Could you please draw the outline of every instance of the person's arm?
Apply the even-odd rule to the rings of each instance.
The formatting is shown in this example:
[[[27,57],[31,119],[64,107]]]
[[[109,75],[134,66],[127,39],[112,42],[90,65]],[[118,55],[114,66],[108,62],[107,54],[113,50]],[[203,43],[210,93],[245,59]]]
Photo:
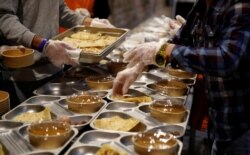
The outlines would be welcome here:
[[[248,1],[246,4],[242,5],[234,6],[234,10],[232,7],[225,18],[226,23],[225,24],[226,27],[222,30],[220,37],[216,44],[215,48],[196,48],[178,45],[176,45],[171,55],[171,57],[175,59],[181,67],[188,71],[199,73],[203,73],[218,76],[225,76],[231,74],[234,70],[238,68],[241,60],[248,59],[247,54],[249,49],[250,41],[250,5]]]
[[[33,33],[22,24],[21,23],[16,15],[17,14],[18,4],[19,1],[15,0],[0,0],[0,29],[1,33],[4,37],[10,44],[19,44],[28,47],[32,47],[32,41],[35,35],[34,33]]]
[[[97,27],[108,28],[113,28],[114,26],[106,19],[93,18],[93,19],[89,17],[78,14],[69,9],[69,8],[64,1],[65,0],[60,0],[60,25],[64,27],[69,28],[77,25],[81,25]]]
[[[92,20],[91,18],[78,14],[77,14],[68,7],[64,1],[65,0],[60,0],[60,7],[59,5],[60,9],[59,8],[60,12],[60,15],[59,13],[60,19],[60,25],[64,27],[68,28],[78,25],[84,25],[89,26]]]

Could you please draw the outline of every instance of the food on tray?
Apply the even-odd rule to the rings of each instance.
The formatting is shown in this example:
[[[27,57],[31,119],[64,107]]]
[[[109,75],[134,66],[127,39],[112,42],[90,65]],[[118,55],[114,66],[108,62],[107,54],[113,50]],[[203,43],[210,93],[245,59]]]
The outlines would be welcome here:
[[[105,145],[102,145],[100,149],[94,154],[97,155],[127,155],[127,153],[125,153],[125,152],[114,147],[108,144],[103,144]]]
[[[114,117],[106,118],[97,119],[94,121],[94,125],[99,128],[108,130],[123,131],[129,131],[135,127],[139,122],[140,121],[134,118],[129,118],[125,119],[120,117],[121,116],[112,116]]]
[[[49,108],[46,107],[43,111],[39,112],[27,112],[20,114],[13,118],[15,119],[12,120],[17,121],[28,123],[32,123],[41,121],[45,121],[52,120],[51,115]]]
[[[0,142],[0,155],[5,155],[4,150],[3,152],[3,147]]]
[[[68,37],[66,37],[61,41],[63,41],[69,44],[74,47],[78,48],[83,49],[83,52],[90,53],[98,53],[103,49],[113,43],[117,40],[117,37],[111,36],[105,34],[99,33],[93,33],[85,31],[81,31],[77,32]]]
[[[119,95],[114,95],[116,96],[111,96],[111,98],[115,100],[119,100],[127,102],[141,103],[144,102],[151,102],[152,100],[152,98],[148,96],[144,95],[146,96],[138,96],[124,95],[123,96]]]
[[[101,38],[101,33],[92,33],[85,31],[80,31],[78,32],[73,34],[69,37],[76,39],[85,40],[97,40]]]

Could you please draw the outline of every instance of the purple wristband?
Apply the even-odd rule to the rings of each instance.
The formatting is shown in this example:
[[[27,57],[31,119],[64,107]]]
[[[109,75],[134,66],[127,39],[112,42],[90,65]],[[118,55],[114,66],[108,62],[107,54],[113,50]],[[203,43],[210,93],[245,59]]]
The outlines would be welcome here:
[[[47,41],[47,39],[43,39],[42,43],[39,45],[38,50],[40,52],[42,52],[45,45],[46,45]]]

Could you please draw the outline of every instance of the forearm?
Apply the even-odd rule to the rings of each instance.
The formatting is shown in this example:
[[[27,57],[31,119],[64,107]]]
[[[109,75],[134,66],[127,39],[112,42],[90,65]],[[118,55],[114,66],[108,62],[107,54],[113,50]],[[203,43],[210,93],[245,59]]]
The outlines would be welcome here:
[[[76,14],[75,12],[68,8],[68,7],[63,0],[60,3],[60,25],[64,27],[68,28],[78,25],[83,25],[81,24],[85,23],[85,19],[86,20],[86,24],[88,24],[89,19],[86,17],[79,14]]]
[[[36,34],[32,40],[31,46],[32,48],[37,50],[41,52],[42,52],[43,48],[42,45],[43,44],[44,44],[43,47],[45,45],[46,41],[45,43],[42,42],[47,40],[43,40],[45,39],[37,35]]]
[[[22,45],[28,47],[32,46],[31,45],[32,40],[35,34],[33,33],[28,29],[21,23],[16,15],[15,16],[16,11],[17,3],[13,3],[16,1],[11,1],[5,0],[7,1],[0,1],[1,2],[0,9],[0,29],[2,34],[6,40],[9,44]]]

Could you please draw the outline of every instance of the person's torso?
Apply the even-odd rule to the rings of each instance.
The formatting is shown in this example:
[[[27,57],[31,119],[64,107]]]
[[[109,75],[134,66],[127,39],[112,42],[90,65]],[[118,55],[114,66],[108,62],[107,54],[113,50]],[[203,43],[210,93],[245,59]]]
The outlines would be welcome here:
[[[21,23],[33,32],[43,37],[47,38],[51,38],[56,35],[58,34],[59,24],[59,12],[60,0],[19,0],[19,5],[17,15],[19,18]]]
[[[250,52],[245,52],[241,58],[240,62],[237,69],[229,76],[222,77],[205,74],[205,78],[207,93],[209,99],[210,107],[210,116],[216,129],[215,133],[215,137],[219,139],[231,139],[237,136],[249,128],[250,118],[249,109],[250,97],[250,83],[247,81],[250,81],[250,72],[249,68],[250,64]],[[208,8],[207,12],[204,3],[197,7],[192,13],[190,18],[189,25],[182,33],[183,37],[181,41],[185,45],[190,45],[194,47],[218,47],[225,32],[223,32],[228,25],[226,15],[229,8],[232,9],[232,6],[238,1],[234,0],[222,0],[218,1],[214,1],[213,5]]]

